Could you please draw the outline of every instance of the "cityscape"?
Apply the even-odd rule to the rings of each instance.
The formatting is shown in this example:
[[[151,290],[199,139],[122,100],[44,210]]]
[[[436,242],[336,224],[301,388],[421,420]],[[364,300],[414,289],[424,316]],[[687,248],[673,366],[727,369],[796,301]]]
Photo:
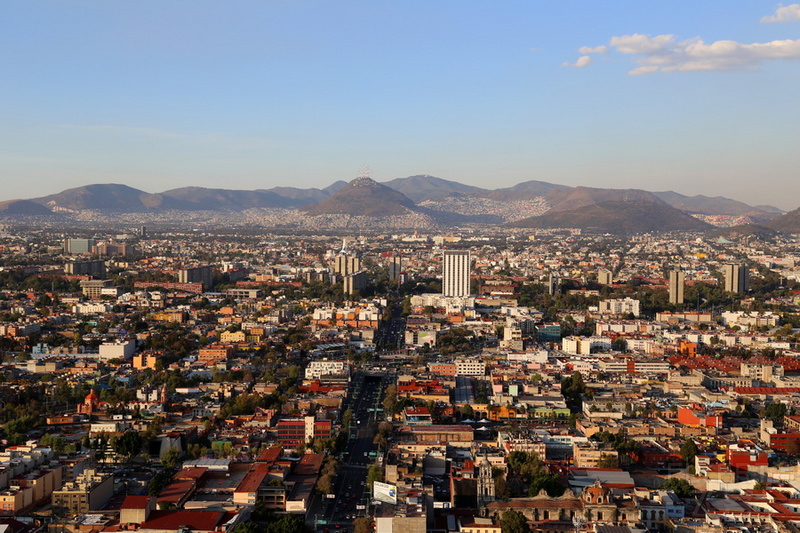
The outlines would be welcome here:
[[[601,531],[791,531],[795,520],[800,446],[799,245],[796,235],[744,235],[735,241],[699,233],[609,235],[572,229],[454,228],[447,232],[271,232],[198,226],[186,232],[151,224],[93,231],[37,226],[28,221],[4,224],[0,238],[2,382],[2,524],[20,531],[314,531]]]
[[[800,533],[800,98],[800,5],[767,0],[674,0],[670,2],[359,1],[60,0],[4,3],[0,20],[0,397],[0,533]]]

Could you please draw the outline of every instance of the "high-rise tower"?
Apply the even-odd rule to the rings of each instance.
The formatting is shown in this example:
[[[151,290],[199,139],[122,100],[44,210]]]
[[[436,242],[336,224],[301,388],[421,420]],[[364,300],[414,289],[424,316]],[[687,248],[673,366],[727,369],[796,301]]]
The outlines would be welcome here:
[[[471,260],[470,251],[446,251],[443,253],[442,268],[442,292],[443,296],[454,297],[460,297],[469,296],[470,292],[470,282]]]
[[[669,300],[671,304],[684,304],[685,273],[680,270],[672,270],[669,274]]]
[[[728,264],[724,266],[725,284],[725,289],[727,292],[740,293],[744,293],[748,291],[749,287],[749,270],[747,265],[739,264]]]

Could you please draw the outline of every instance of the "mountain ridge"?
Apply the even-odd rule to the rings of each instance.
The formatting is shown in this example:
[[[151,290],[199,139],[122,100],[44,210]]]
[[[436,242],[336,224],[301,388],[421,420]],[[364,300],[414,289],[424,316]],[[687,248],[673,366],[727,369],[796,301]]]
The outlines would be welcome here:
[[[476,224],[493,225],[515,220],[533,224],[529,219],[538,218],[536,224],[567,223],[570,216],[601,229],[653,227],[646,223],[636,224],[633,218],[646,215],[642,206],[649,205],[658,212],[662,222],[674,216],[675,224],[664,224],[664,228],[672,226],[699,229],[706,227],[695,218],[696,223],[685,218],[694,215],[719,225],[735,218],[730,224],[750,220],[768,227],[768,220],[786,217],[774,206],[753,206],[724,197],[688,196],[672,191],[651,192],[641,189],[607,189],[592,187],[572,187],[536,180],[525,181],[510,187],[491,189],[462,184],[456,181],[421,174],[382,182],[362,177],[348,183],[339,179],[323,189],[286,186],[248,190],[196,187],[181,187],[158,193],[150,193],[119,183],[92,184],[33,199],[11,201],[4,209],[0,203],[0,215],[70,213],[88,210],[119,212],[163,213],[177,211],[242,212],[253,208],[300,210],[310,216],[339,214],[371,217],[424,216],[442,225]],[[614,211],[630,211],[627,218]],[[721,216],[722,222],[708,218]]]

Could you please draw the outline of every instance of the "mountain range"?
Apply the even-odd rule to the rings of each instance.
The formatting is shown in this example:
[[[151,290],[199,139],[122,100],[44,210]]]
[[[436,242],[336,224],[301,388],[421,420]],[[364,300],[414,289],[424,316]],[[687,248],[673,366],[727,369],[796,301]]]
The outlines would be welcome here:
[[[55,215],[68,217],[84,211],[155,214],[178,212],[200,212],[237,213],[254,209],[273,210],[296,210],[305,217],[338,215],[369,220],[393,217],[442,226],[476,223],[536,228],[572,227],[592,231],[616,233],[636,233],[654,231],[708,230],[721,219],[728,225],[760,224],[771,230],[785,232],[800,231],[800,212],[796,210],[787,214],[772,206],[753,206],[724,197],[688,196],[673,191],[651,192],[639,189],[610,189],[566,186],[539,181],[527,181],[507,188],[487,189],[426,175],[417,175],[379,183],[363,176],[348,183],[340,180],[323,189],[287,187],[251,190],[193,187],[176,188],[159,193],[150,193],[122,184],[92,184],[29,200],[12,200],[0,203],[0,216],[10,217]]]

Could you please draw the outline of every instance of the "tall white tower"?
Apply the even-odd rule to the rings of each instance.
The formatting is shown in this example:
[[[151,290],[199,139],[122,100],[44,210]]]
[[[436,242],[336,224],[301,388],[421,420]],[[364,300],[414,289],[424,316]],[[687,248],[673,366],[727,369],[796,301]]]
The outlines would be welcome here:
[[[442,295],[448,297],[464,297],[470,295],[470,283],[471,259],[469,251],[446,251],[443,253],[442,268]]]

